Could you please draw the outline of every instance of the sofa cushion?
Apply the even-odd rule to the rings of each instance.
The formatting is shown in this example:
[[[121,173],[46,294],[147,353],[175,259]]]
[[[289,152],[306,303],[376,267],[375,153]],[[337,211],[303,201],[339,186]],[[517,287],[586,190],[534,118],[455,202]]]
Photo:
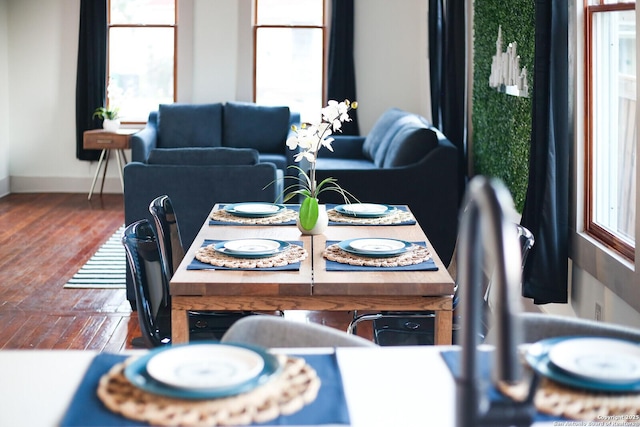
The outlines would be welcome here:
[[[279,154],[259,153],[259,159],[260,163],[269,162],[275,164],[276,168],[280,170],[284,170],[288,167],[287,158],[284,154]]]
[[[158,148],[212,147],[222,146],[222,104],[177,104],[163,104],[159,105],[158,126]]]
[[[385,141],[389,141],[390,136],[397,131],[397,127],[392,126],[401,117],[409,114],[397,108],[390,108],[381,115],[375,123],[371,130],[367,135],[362,147],[362,155],[368,160],[373,161],[376,157],[377,153],[381,146]]]
[[[438,146],[438,139],[436,133],[428,128],[423,122],[416,118],[415,120],[409,120],[405,122],[400,130],[395,134],[390,143],[381,166],[385,168],[404,166],[415,163],[423,159],[426,154]]]
[[[288,107],[270,106],[262,106],[251,103],[233,102],[227,102],[224,107],[223,120],[224,124],[223,131],[223,137],[224,145],[230,147],[248,147],[257,149],[262,153],[284,153],[286,149],[286,140],[289,130],[290,111]]]
[[[368,160],[364,159],[333,158],[326,157],[328,158],[318,158],[316,162],[316,170],[355,170],[372,169],[376,169],[377,167],[374,163]]]
[[[219,165],[254,165],[258,163],[259,159],[257,150],[251,149],[229,148],[223,147],[193,147],[189,148],[165,149],[155,149],[151,151],[147,164],[166,165],[192,165],[196,166]]]

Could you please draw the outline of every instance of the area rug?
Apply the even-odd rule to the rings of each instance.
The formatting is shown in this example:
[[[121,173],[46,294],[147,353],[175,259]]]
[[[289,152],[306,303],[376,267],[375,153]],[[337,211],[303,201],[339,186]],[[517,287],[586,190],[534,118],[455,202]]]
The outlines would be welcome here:
[[[124,225],[110,237],[86,263],[64,286],[66,288],[86,288],[109,289],[126,289],[126,256],[124,248],[121,242],[121,237],[124,230]]]

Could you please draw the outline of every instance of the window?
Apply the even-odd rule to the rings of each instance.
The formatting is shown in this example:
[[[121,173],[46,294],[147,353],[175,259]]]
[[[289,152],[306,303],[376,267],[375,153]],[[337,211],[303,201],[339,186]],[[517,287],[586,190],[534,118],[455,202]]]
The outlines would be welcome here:
[[[324,0],[255,0],[254,7],[254,99],[256,103],[268,105],[286,105],[301,114],[302,120],[310,121],[315,118],[323,102],[325,27],[325,13]]]
[[[160,103],[174,103],[176,92],[175,88],[176,76],[176,0],[110,0],[108,19],[108,44],[107,99],[108,105],[120,109],[121,120],[125,122],[146,122],[149,112],[157,109]]]
[[[637,124],[635,119],[636,101],[636,24],[635,3],[591,0],[586,10],[586,61],[587,65],[586,90],[587,99],[586,106],[587,137],[586,152],[586,185],[585,228],[588,233],[629,259],[634,260],[635,243],[636,157],[636,138]]]

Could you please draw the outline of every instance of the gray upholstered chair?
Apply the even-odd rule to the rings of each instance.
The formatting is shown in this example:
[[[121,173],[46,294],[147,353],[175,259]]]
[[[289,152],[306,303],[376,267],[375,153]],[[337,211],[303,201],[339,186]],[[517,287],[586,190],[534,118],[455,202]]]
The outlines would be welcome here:
[[[554,315],[539,313],[521,313],[517,317],[522,329],[522,343],[532,343],[543,339],[564,336],[581,336],[604,337],[623,339],[629,340],[640,343],[640,329],[636,329],[616,324],[566,316]],[[494,344],[496,340],[493,330],[489,330],[484,343]]]
[[[235,322],[222,337],[221,342],[230,342],[252,344],[270,348],[320,347],[376,347],[373,342],[357,336],[349,334],[331,327],[312,323],[304,323],[273,316],[253,316],[241,319]]]

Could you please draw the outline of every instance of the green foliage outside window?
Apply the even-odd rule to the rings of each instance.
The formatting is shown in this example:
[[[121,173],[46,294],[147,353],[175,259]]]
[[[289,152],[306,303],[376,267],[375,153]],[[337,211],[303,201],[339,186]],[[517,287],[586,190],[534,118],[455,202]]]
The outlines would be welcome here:
[[[472,154],[474,174],[479,174],[501,178],[510,190],[518,211],[522,212],[527,189],[531,128],[534,63],[535,30],[534,25],[535,11],[534,2],[530,0],[483,0],[474,2],[474,73],[472,119]],[[517,52],[520,57],[520,67],[526,67],[528,75],[529,98],[512,96],[497,91],[489,86],[492,58],[496,52],[496,41],[500,25],[502,29],[503,52],[512,41],[517,42]]]

